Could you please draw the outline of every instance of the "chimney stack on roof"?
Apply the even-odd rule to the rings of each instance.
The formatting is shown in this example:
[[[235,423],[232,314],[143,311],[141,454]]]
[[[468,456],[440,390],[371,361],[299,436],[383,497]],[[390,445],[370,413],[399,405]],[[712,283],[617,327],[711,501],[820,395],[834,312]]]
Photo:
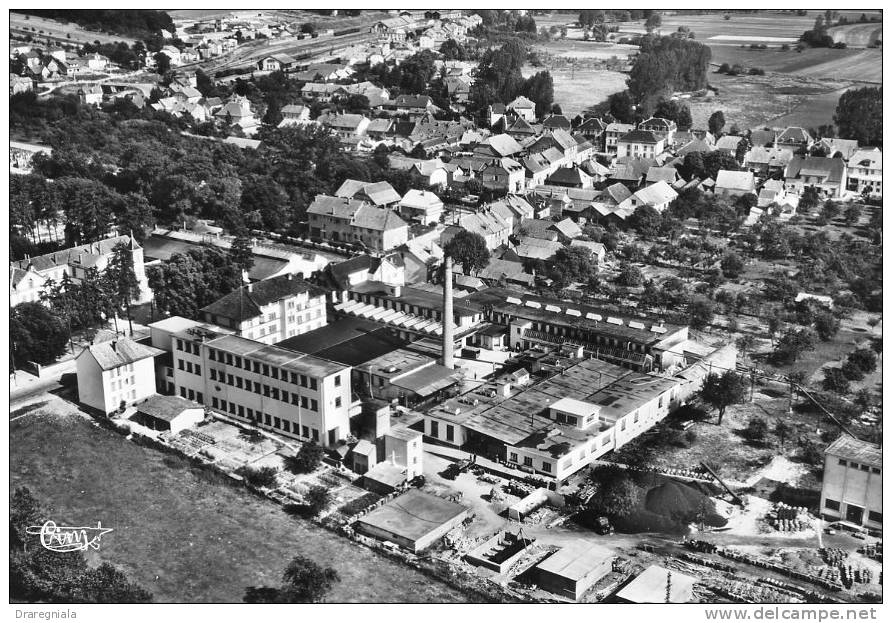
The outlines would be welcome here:
[[[444,258],[443,312],[442,317],[443,338],[442,353],[442,365],[447,368],[454,369],[453,348],[454,350],[453,321],[452,264],[452,259],[448,254]]]

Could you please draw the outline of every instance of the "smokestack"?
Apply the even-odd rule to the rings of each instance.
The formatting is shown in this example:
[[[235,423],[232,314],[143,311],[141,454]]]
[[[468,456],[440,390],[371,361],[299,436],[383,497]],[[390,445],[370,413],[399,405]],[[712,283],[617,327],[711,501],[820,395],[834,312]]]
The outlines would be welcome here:
[[[454,369],[453,352],[454,345],[453,328],[452,263],[452,258],[447,255],[444,258],[443,310],[442,319],[443,332],[442,365],[450,369]]]

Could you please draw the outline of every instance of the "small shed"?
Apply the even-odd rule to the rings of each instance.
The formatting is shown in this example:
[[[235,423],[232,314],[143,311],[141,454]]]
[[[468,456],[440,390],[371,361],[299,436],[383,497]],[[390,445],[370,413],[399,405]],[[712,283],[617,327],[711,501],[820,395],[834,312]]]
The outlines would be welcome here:
[[[136,413],[130,418],[135,422],[150,429],[160,431],[168,431],[173,435],[196,425],[204,419],[204,407],[196,402],[177,396],[154,395],[138,406]]]
[[[377,449],[375,445],[367,440],[360,440],[355,444],[351,450],[352,464],[353,471],[361,475],[366,473],[376,465],[376,461]]]
[[[463,521],[468,513],[468,508],[414,488],[410,490],[361,518],[357,523],[357,530],[376,538],[393,542],[416,553],[429,546]]]
[[[687,603],[692,597],[692,588],[698,579],[657,565],[651,565],[621,590],[617,594],[617,599],[622,603]],[[667,587],[669,594],[667,598]]]

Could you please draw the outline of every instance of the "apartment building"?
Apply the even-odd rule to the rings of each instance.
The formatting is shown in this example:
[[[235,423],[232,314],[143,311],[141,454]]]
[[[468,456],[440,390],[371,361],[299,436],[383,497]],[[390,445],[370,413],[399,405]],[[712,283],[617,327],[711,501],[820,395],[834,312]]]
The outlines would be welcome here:
[[[233,335],[225,335],[202,328],[194,328],[172,335],[172,356],[174,384],[179,396],[202,403],[220,413],[227,414],[235,419],[303,441],[314,441],[325,447],[332,447],[348,436],[351,394],[350,367],[314,356]]]
[[[380,252],[388,251],[406,243],[408,239],[408,224],[391,210],[370,205],[366,202],[343,197],[334,197],[323,195],[318,195],[307,210],[311,236],[322,238],[338,242],[350,242],[362,244],[371,251]]]
[[[323,326],[327,323],[325,291],[291,274],[287,274],[241,287],[202,309],[203,321],[233,330],[235,334],[267,344],[273,344]]]
[[[135,342],[127,337],[117,339],[92,345],[84,349],[76,358],[78,398],[81,403],[98,410],[107,415],[123,406],[130,406],[155,394],[155,378],[154,357],[163,353],[161,350]]]

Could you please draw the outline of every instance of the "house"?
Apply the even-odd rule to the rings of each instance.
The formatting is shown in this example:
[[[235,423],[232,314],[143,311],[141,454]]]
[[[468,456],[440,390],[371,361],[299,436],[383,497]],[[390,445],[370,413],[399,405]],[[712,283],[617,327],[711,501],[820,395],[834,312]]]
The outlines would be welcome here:
[[[507,111],[505,105],[502,103],[492,103],[487,110],[487,118],[489,127],[491,128],[504,118]]]
[[[676,168],[671,166],[667,166],[659,167],[653,166],[648,169],[645,181],[645,185],[650,185],[658,182],[663,181],[670,185],[673,185],[680,180],[680,176]]]
[[[429,95],[408,95],[404,94],[398,96],[384,107],[396,111],[397,114],[413,116],[419,116],[429,112],[435,112],[437,109]]]
[[[126,337],[120,337],[116,339],[91,345],[83,349],[76,359],[78,394],[79,402],[104,414],[109,415],[123,406],[130,406],[147,398],[155,393],[155,376],[154,357],[163,353],[160,349],[138,343]]]
[[[663,139],[666,145],[672,145],[674,142],[674,134],[678,129],[675,121],[662,118],[651,117],[643,121],[638,124],[638,129],[651,132],[659,138]]]
[[[84,279],[88,269],[96,269],[100,274],[105,270],[114,253],[115,248],[122,244],[127,246],[131,256],[135,275],[139,286],[139,296],[132,303],[142,303],[150,301],[153,296],[148,284],[145,268],[143,248],[135,239],[128,235],[107,238],[97,242],[73,247],[34,257],[27,256],[22,260],[11,262],[10,267],[34,273],[46,280],[51,280],[58,283],[67,275],[71,280],[78,283]]]
[[[474,154],[484,157],[498,158],[507,157],[511,157],[521,152],[522,148],[518,142],[512,137],[507,134],[497,134],[489,137],[475,147]]]
[[[322,122],[330,128],[332,132],[342,139],[361,137],[364,136],[371,121],[367,117],[357,114],[339,114],[326,117]]]
[[[422,185],[427,188],[431,188],[435,187],[443,189],[447,186],[449,176],[442,160],[438,158],[429,160],[418,162],[413,165],[411,171],[413,176],[417,177]]]
[[[191,428],[203,421],[205,414],[203,405],[197,403],[178,396],[153,395],[139,405],[135,413],[130,419],[134,422],[149,429],[168,433],[172,436]]]
[[[805,157],[794,156],[788,164],[784,173],[785,188],[800,195],[806,187],[812,186],[818,188],[823,195],[832,198],[840,198],[847,185],[847,176],[845,162],[839,158]]]
[[[34,88],[34,82],[30,77],[20,76],[14,74],[10,74],[10,85],[9,92],[10,96],[25,92],[32,91]]]
[[[204,321],[233,331],[237,335],[268,344],[273,344],[320,327],[327,323],[325,292],[301,278],[288,274],[242,286],[201,309],[201,316]]]
[[[859,150],[858,140],[834,138],[821,138],[814,146],[813,150],[815,154],[819,151],[828,157],[839,157],[848,163],[853,155]]]
[[[467,103],[470,98],[470,82],[466,79],[459,77],[447,77],[445,81],[448,95],[450,99],[453,103],[462,105]]]
[[[384,181],[378,182],[364,182],[347,178],[342,184],[335,193],[335,197],[364,200],[375,206],[384,207],[393,207],[401,201],[401,197],[392,186],[389,182]]]
[[[280,112],[283,118],[278,126],[279,128],[294,125],[302,125],[311,122],[309,106],[290,104],[283,107]]]
[[[522,219],[519,230],[522,235],[542,240],[557,241],[559,236],[557,231],[552,228],[554,221],[546,219]]]
[[[734,157],[736,157],[737,150],[740,143],[743,139],[743,137],[730,135],[724,135],[717,140],[715,144],[715,149],[727,155]]]
[[[235,96],[214,114],[215,118],[219,121],[241,129],[246,136],[251,136],[256,133],[259,128],[260,123],[252,111],[250,102],[246,97]]]
[[[521,141],[525,139],[539,135],[543,127],[537,124],[533,125],[522,117],[517,117],[515,121],[505,128],[505,134],[507,134],[516,140]]]
[[[607,126],[601,119],[594,117],[588,117],[576,128],[576,132],[600,148],[596,151],[603,151],[604,145],[605,133]]]
[[[444,247],[455,234],[462,230],[478,234],[484,238],[487,247],[490,251],[508,243],[508,239],[512,232],[512,226],[488,208],[478,212],[461,215],[456,226],[448,226],[441,235],[440,246]]]
[[[24,269],[11,265],[10,270],[9,297],[9,304],[11,308],[26,302],[40,302],[40,295],[47,282],[47,278],[30,269]]]
[[[604,134],[604,145],[605,152],[609,155],[617,155],[617,145],[619,138],[627,134],[635,129],[634,125],[613,122],[607,125]]]
[[[685,143],[679,148],[675,152],[678,157],[682,158],[689,153],[701,153],[705,154],[710,153],[715,150],[715,144],[704,139],[699,138],[695,138]]]
[[[753,173],[748,171],[737,171],[719,170],[716,178],[714,192],[715,196],[733,197],[737,197],[748,194],[755,194],[755,178]]]
[[[616,146],[618,158],[627,157],[647,157],[652,158],[660,154],[664,151],[666,141],[650,131],[640,130],[632,130],[617,139]]]
[[[826,448],[821,492],[820,511],[822,517],[828,521],[841,520],[844,524],[882,531],[882,448],[878,445],[844,434]]]
[[[557,252],[565,246],[561,242],[540,239],[533,237],[523,237],[517,245],[505,253],[502,259],[517,259],[523,262],[533,262],[537,260],[548,262],[552,260]]]
[[[387,256],[379,257],[368,254],[361,254],[341,262],[329,264],[327,272],[336,287],[342,290],[347,290],[356,285],[368,282],[380,282],[388,285],[401,286],[406,284],[406,272],[404,266],[399,266],[394,256]]]
[[[89,69],[93,71],[104,71],[109,63],[109,58],[98,53],[92,53],[83,57]]]
[[[558,241],[565,243],[569,243],[574,239],[582,235],[582,230],[576,223],[569,218],[564,218],[563,220],[553,223],[551,227],[558,235]]]
[[[581,167],[574,166],[572,167],[565,167],[559,168],[547,178],[546,183],[551,186],[556,186],[570,188],[592,188],[594,184],[592,176],[588,175]]]
[[[433,192],[422,190],[410,189],[401,199],[399,205],[399,211],[404,220],[418,222],[424,225],[433,224],[439,222],[444,209],[443,201]]]
[[[408,224],[390,209],[372,206],[366,202],[348,198],[317,195],[307,211],[311,236],[339,242],[351,242],[360,244],[375,252],[386,252],[408,242]]]
[[[491,160],[481,169],[478,176],[484,187],[490,190],[501,191],[508,193],[518,193],[524,188],[525,170],[521,164],[510,158],[504,157]]]
[[[273,72],[278,71],[283,71],[292,68],[297,61],[292,57],[286,54],[273,54],[262,59],[257,62],[258,69],[261,71]]]
[[[792,151],[795,154],[804,154],[810,149],[814,141],[809,132],[800,127],[787,127],[784,131],[777,135],[774,142],[774,146]]]
[[[861,194],[866,194],[874,198],[882,198],[882,152],[878,147],[860,149],[853,153],[849,160],[847,169],[848,177],[848,189],[853,190]]]
[[[97,84],[92,85],[86,85],[78,89],[77,94],[80,100],[87,105],[100,106],[103,101],[103,91],[101,86]]]
[[[505,286],[510,285],[520,285],[530,287],[534,284],[535,277],[531,274],[525,272],[522,263],[503,259],[491,258],[488,265],[484,268],[476,272],[476,276],[485,282],[489,285]]]
[[[542,125],[544,129],[552,130],[559,129],[570,132],[572,126],[570,121],[565,115],[552,114],[543,120]]]
[[[588,249],[592,253],[592,257],[596,260],[599,265],[604,262],[606,255],[606,247],[601,243],[584,240],[575,239],[570,241],[570,247],[580,247]]]
[[[519,96],[506,105],[506,110],[514,113],[527,121],[535,121],[537,117],[535,110],[535,103],[524,96]]]
[[[783,172],[793,157],[793,153],[789,150],[777,147],[758,147],[754,146],[745,154],[743,167],[761,176],[767,176],[776,173]]]
[[[660,181],[652,185],[640,189],[625,201],[619,205],[620,209],[625,208],[629,208],[634,211],[635,208],[645,205],[649,206],[660,212],[664,211],[669,205],[673,201],[678,197],[678,193],[664,181]]]

